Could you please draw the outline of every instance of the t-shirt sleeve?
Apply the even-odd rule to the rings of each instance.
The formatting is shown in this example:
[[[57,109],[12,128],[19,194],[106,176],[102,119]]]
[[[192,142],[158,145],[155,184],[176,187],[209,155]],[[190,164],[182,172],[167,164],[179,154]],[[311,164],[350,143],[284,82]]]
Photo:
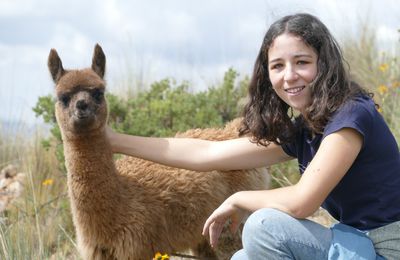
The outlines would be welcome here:
[[[350,128],[354,129],[362,135],[364,140],[369,136],[372,128],[373,122],[373,113],[378,113],[372,100],[368,98],[363,98],[362,97],[351,100],[340,109],[333,116],[330,121],[325,128],[323,138],[327,136],[332,133],[336,132],[344,128]]]
[[[300,146],[301,148],[302,137],[304,133],[303,131],[304,131],[301,120],[295,120],[294,122],[295,126],[298,130],[293,141],[289,143],[282,144],[282,146],[281,146],[285,153],[292,157],[297,158],[298,158],[299,152],[298,153]]]
[[[292,157],[297,157],[297,151],[296,147],[295,142],[290,143],[282,144],[282,146],[281,146],[285,153]]]

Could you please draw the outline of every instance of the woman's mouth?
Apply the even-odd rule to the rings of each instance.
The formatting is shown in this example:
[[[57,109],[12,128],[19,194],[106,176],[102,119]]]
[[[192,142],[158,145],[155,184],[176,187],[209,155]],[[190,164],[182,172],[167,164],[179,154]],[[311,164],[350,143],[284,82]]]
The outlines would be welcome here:
[[[286,92],[292,95],[295,95],[302,91],[305,87],[306,86],[301,86],[299,87],[290,88],[283,90]]]

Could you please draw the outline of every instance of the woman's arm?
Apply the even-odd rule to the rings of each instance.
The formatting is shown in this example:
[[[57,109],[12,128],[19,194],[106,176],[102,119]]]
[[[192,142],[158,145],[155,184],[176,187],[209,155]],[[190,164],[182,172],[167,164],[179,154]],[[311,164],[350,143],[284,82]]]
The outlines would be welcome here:
[[[297,218],[306,218],[315,212],[320,206],[326,198],[347,172],[355,160],[361,148],[363,140],[361,134],[354,129],[346,128],[331,134],[324,138],[315,156],[306,169],[298,183],[294,185],[273,190],[261,191],[251,191],[239,193],[235,195],[234,204],[238,207],[251,211],[261,208],[274,208],[285,212]],[[261,198],[255,201],[255,197]]]
[[[236,223],[241,211],[255,211],[261,208],[274,208],[284,212],[296,218],[305,218],[311,215],[317,210],[328,195],[344,176],[355,160],[361,149],[363,140],[361,134],[354,129],[346,128],[329,135],[323,139],[317,153],[303,174],[299,182],[295,185],[271,190],[255,191],[242,191],[234,194],[230,197],[217,209],[213,213],[206,222],[203,230],[203,234],[210,234],[211,245],[215,245],[223,225],[227,219],[233,217],[234,230],[239,223]]]
[[[110,128],[107,128],[107,135],[114,152],[128,155],[152,161],[174,167],[200,171],[246,169],[256,168],[270,165],[287,160],[293,159],[286,154],[280,146],[272,143],[267,147],[261,146],[251,142],[247,137],[223,141],[212,141],[190,138],[159,138],[135,136],[117,133],[113,132]]]

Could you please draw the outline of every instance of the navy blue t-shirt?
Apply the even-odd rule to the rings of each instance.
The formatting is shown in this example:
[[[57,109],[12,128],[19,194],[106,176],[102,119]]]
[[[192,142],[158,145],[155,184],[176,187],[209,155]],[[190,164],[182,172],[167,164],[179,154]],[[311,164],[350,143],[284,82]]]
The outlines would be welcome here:
[[[282,145],[283,150],[289,155],[298,159],[299,166],[301,175],[316,153],[323,138],[332,133],[344,128],[351,128],[357,130],[363,137],[363,142],[361,150],[353,164],[343,178],[328,196],[322,205],[334,218],[344,224],[349,225],[361,230],[367,230],[379,227],[400,220],[400,155],[398,146],[395,139],[381,115],[377,110],[373,101],[368,96],[357,96],[346,103],[334,114],[324,130],[323,134],[311,138],[310,132],[306,127],[302,127],[296,136],[296,142]]]

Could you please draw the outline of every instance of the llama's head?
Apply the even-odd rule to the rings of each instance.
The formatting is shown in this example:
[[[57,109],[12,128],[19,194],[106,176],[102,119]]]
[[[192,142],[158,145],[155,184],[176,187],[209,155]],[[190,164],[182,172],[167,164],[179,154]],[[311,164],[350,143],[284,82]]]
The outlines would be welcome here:
[[[107,105],[104,97],[105,85],[104,76],[106,59],[101,47],[97,44],[94,50],[91,68],[79,70],[65,70],[55,49],[51,49],[48,59],[48,67],[52,77],[56,85],[56,94],[57,98],[56,107],[56,115],[57,121],[65,137],[83,137],[94,134],[102,130],[107,120]]]

